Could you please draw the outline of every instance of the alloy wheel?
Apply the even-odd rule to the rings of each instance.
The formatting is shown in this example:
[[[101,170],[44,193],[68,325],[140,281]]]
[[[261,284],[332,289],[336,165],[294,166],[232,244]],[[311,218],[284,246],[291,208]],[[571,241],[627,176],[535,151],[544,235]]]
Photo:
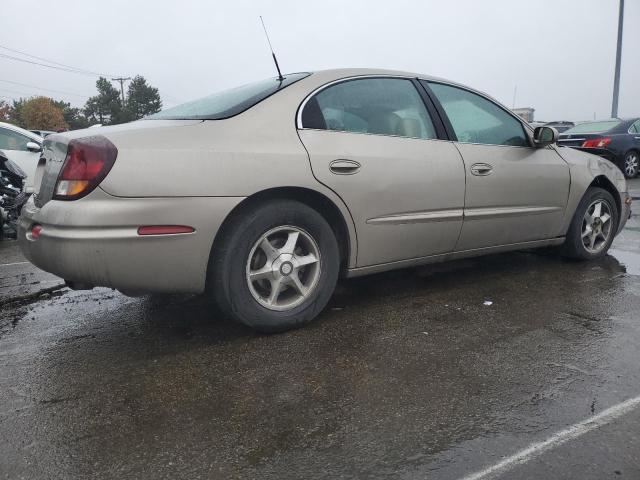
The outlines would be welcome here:
[[[626,175],[629,177],[634,177],[637,175],[640,161],[638,154],[634,152],[630,152],[625,158],[625,164],[624,166]]]
[[[265,308],[278,311],[285,311],[294,308],[302,303],[313,293],[320,277],[320,252],[316,242],[309,233],[297,227],[287,225],[273,228],[261,236],[255,243],[249,254],[246,265],[246,278],[249,289],[254,299]]]
[[[612,234],[612,207],[605,199],[597,199],[591,203],[587,209],[583,218],[581,236],[584,248],[588,252],[592,254],[596,254],[602,251],[606,246]]]

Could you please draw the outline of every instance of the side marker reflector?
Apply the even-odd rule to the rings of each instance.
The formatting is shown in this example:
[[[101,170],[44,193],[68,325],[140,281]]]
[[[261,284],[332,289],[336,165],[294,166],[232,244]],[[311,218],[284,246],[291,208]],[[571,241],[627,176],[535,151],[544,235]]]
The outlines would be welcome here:
[[[42,230],[42,226],[40,225],[34,225],[31,230],[30,233],[30,239],[33,240],[37,240],[40,236]]]
[[[192,233],[196,230],[193,227],[176,225],[153,225],[149,226],[142,226],[138,228],[137,233],[142,236],[147,235],[162,235],[185,234]]]

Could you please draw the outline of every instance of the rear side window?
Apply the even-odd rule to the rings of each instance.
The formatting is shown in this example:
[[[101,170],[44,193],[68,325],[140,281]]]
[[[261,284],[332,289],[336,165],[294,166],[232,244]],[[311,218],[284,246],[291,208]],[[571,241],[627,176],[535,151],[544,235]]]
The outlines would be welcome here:
[[[180,120],[184,119],[207,120],[214,120],[228,118],[243,112],[275,93],[303,78],[307,77],[309,73],[297,73],[288,75],[281,81],[275,78],[260,81],[216,93],[206,97],[170,108],[144,118],[153,120],[162,119]]]
[[[637,121],[633,123],[629,129],[629,133],[640,133],[640,120],[637,120]]]
[[[30,138],[13,131],[4,128],[0,128],[0,149],[13,150],[17,150],[26,151],[28,142],[32,141]]]
[[[510,114],[497,105],[481,96],[466,90],[452,86],[428,82],[429,86],[441,104],[451,124],[458,141],[462,143],[472,143],[496,145],[529,146],[522,124]]]
[[[410,80],[393,78],[365,78],[345,81],[328,87],[317,94],[307,102],[301,116],[302,127],[315,129],[427,139],[437,138],[434,126],[420,95]]]
[[[618,126],[621,122],[618,120],[606,120],[608,121],[587,122],[576,125],[563,133],[567,134],[592,133],[603,133],[612,129]]]

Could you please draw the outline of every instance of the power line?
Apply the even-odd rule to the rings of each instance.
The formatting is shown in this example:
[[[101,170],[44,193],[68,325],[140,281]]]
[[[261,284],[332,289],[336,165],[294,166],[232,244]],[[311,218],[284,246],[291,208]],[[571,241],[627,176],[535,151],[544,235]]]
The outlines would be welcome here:
[[[0,88],[0,90],[4,91],[5,92],[15,93],[21,95],[23,95],[34,96],[34,94],[25,92],[8,89],[2,88]]]
[[[23,86],[31,88],[58,93],[69,95],[86,98],[88,98],[91,96],[87,95],[80,94],[52,89],[50,89],[36,86],[13,81],[6,80],[0,79],[0,82],[3,82],[16,85]]]
[[[29,98],[38,97],[45,97],[45,95],[31,92],[18,91],[1,87],[0,86],[0,91],[13,93],[16,94],[20,95],[20,98],[24,98],[22,97],[25,96]]]
[[[61,63],[27,53],[26,52],[10,48],[0,44],[0,48],[15,53],[26,56],[27,57],[46,62],[53,65],[45,65],[35,62],[27,62],[43,66],[47,66],[51,68],[55,65],[59,67],[63,67],[67,71],[74,71],[78,73],[81,73],[90,75],[107,77],[112,76],[117,76],[114,74],[102,73],[80,68]],[[26,61],[25,59],[21,59],[17,57],[7,56],[6,57],[16,60],[21,61]],[[0,54],[4,56],[7,54]]]
[[[20,58],[0,53],[0,58],[3,58],[11,60],[18,61],[31,64],[49,68],[67,72],[80,74],[92,76],[96,76],[95,74],[66,68],[53,65],[49,65]]]

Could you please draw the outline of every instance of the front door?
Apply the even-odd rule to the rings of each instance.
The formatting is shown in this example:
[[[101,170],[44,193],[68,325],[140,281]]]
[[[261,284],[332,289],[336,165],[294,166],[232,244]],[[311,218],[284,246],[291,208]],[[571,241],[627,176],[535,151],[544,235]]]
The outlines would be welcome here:
[[[501,107],[488,99],[468,90],[445,84],[431,82],[427,85],[440,104],[457,140],[456,145],[464,159],[466,180],[465,214],[461,235],[455,249],[458,251],[551,238],[560,235],[570,186],[569,167],[553,147],[535,148],[520,121]]]
[[[354,78],[329,86],[307,100],[301,115],[300,138],[308,151],[314,176],[340,196],[348,207],[356,225],[358,245],[357,266],[361,267],[451,252],[456,242],[462,225],[465,185],[463,164],[460,154],[451,142],[438,139],[434,122],[419,91],[409,78]]]

